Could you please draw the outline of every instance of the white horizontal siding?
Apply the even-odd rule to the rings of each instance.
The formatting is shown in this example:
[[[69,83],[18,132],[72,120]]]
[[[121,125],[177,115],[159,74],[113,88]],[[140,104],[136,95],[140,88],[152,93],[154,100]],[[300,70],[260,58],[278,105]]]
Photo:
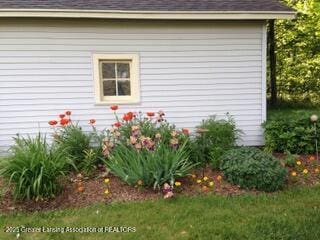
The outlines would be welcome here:
[[[35,134],[40,130],[44,132],[51,132],[47,122],[56,118],[57,114],[65,110],[73,110],[73,119],[79,119],[81,124],[87,129],[87,120],[91,118],[97,119],[97,128],[102,129],[111,125],[114,119],[107,106],[95,106],[93,91],[92,58],[93,53],[139,53],[140,60],[141,104],[120,106],[120,112],[131,111],[156,111],[161,109],[165,111],[169,120],[179,127],[187,127],[192,129],[211,114],[223,118],[227,112],[233,115],[239,128],[243,130],[242,143],[249,145],[258,145],[263,142],[261,125],[264,111],[262,82],[263,78],[263,51],[262,47],[263,31],[262,22],[153,22],[135,21],[65,20],[48,20],[40,22],[33,20],[9,20],[1,19],[0,25],[0,152],[6,150],[12,143],[12,138],[17,134]]]

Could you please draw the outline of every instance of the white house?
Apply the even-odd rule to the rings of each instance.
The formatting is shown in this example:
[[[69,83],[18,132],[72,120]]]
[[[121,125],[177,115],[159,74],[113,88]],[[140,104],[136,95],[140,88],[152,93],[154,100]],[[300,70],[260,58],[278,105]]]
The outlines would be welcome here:
[[[48,121],[55,118],[57,114],[66,110],[72,110],[74,119],[86,121],[91,118],[97,119],[98,128],[105,128],[114,122],[112,112],[108,109],[111,103],[118,103],[122,112],[142,110],[147,111],[165,110],[169,121],[180,127],[193,128],[210,115],[224,116],[227,111],[233,115],[239,128],[243,130],[243,143],[247,145],[263,145],[263,132],[261,126],[266,117],[266,20],[294,18],[294,11],[274,0],[122,0],[115,1],[105,0],[58,0],[0,0],[0,152],[6,151],[13,142],[11,138],[18,134],[32,134],[49,131]]]

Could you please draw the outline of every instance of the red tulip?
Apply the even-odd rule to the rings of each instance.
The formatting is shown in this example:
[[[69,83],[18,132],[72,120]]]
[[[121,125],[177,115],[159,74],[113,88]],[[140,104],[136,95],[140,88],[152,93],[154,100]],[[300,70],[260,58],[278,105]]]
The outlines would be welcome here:
[[[130,120],[132,120],[134,116],[133,112],[128,112],[127,115],[129,116]]]
[[[109,108],[112,108],[110,109],[114,111],[118,110],[118,106],[117,105],[113,105]]]
[[[134,115],[133,114],[132,112],[127,112],[129,113],[124,114],[123,119],[125,121],[131,121],[132,120]]]
[[[89,122],[89,124],[94,125],[96,122],[96,120],[94,119],[90,119]]]
[[[155,116],[155,113],[153,112],[147,112],[147,116],[151,117]]]
[[[123,119],[125,121],[129,121],[129,118],[127,114],[124,114]]]
[[[113,126],[119,128],[121,125],[121,123],[119,122],[117,122],[113,124]]]
[[[60,125],[63,125],[61,126],[67,125],[70,121],[70,120],[66,118],[62,118],[60,121]]]
[[[62,120],[65,116],[65,114],[60,114],[59,116]]]
[[[123,120],[126,121],[130,121],[130,119],[129,115],[125,114],[124,113]]]
[[[71,111],[67,111],[64,113],[68,116],[70,116],[71,115]]]
[[[57,124],[58,122],[56,120],[52,120],[47,123],[52,126],[53,126]]]

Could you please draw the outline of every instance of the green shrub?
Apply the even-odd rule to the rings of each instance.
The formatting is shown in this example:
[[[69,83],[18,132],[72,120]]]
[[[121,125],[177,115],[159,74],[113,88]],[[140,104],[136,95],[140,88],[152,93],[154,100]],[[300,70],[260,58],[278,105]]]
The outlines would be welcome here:
[[[270,192],[275,191],[279,189],[284,185],[286,178],[287,173],[285,168],[281,165],[279,161],[271,155],[260,150],[256,148],[246,147],[240,147],[242,148],[234,149],[230,150],[224,154],[221,160],[220,168],[228,181],[234,184],[239,185],[243,188],[254,189]]]
[[[0,175],[4,176],[9,182],[15,184],[13,194],[15,199],[19,198],[23,199],[27,199],[43,197],[54,197],[56,193],[58,193],[60,189],[59,178],[66,173],[66,167],[68,164],[65,152],[54,147],[50,148],[44,136],[43,138],[40,134],[34,138],[29,137],[27,138],[19,137],[15,138],[15,145],[11,148],[12,154],[2,163]]]
[[[305,113],[302,111],[297,111],[299,112],[289,114],[285,116],[281,115],[268,120],[263,124],[265,131],[265,138],[266,150],[270,151],[283,152],[288,152],[297,154],[302,153],[306,154],[315,152],[315,145],[314,141],[315,137],[314,126],[310,121],[310,117],[309,113]],[[320,141],[319,121],[316,126],[318,130],[317,137],[318,141]]]
[[[227,114],[227,119],[218,120],[213,116],[208,119],[202,121],[201,125],[197,127],[199,132],[200,131],[194,139],[191,145],[192,153],[192,158],[193,162],[199,163],[203,166],[210,163],[214,169],[219,167],[220,159],[224,152],[230,149],[236,145],[236,140],[239,138],[240,132],[236,127],[234,120]]]
[[[166,144],[160,143],[152,151],[145,148],[138,150],[131,146],[121,144],[117,146],[105,162],[107,166],[113,174],[119,177],[128,184],[133,186],[138,184],[138,182],[142,180],[141,185],[146,186],[152,186],[155,188],[159,187],[166,182],[169,182],[172,186],[176,177],[183,177],[187,175],[190,170],[194,165],[190,163],[188,158],[189,154],[185,147],[185,143],[179,149],[175,149]]]

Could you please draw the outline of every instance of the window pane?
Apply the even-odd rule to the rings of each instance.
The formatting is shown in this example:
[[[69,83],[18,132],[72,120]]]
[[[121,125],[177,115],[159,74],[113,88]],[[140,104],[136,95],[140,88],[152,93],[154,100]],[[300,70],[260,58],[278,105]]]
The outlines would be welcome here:
[[[117,66],[117,78],[130,78],[130,67],[129,63],[118,63]]]
[[[102,63],[102,75],[103,79],[108,79],[106,78],[111,79],[109,78],[114,79],[115,77],[115,63]]]
[[[125,81],[118,81],[118,95],[121,96],[129,96],[131,95],[130,82],[131,81],[127,81],[127,80]]]
[[[114,80],[106,80],[108,81],[103,81],[103,92],[104,96],[116,96],[116,81]]]

